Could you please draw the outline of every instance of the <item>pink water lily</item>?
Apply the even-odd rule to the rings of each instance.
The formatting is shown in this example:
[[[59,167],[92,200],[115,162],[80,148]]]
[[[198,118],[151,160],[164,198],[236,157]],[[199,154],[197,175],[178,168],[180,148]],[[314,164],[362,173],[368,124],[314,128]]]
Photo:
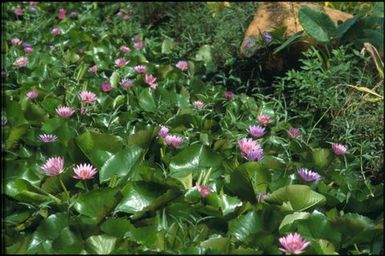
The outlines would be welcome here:
[[[332,146],[332,148],[335,154],[339,156],[344,155],[347,153],[347,147],[341,144],[339,144],[333,143]]]
[[[164,140],[166,144],[175,148],[176,148],[182,145],[183,141],[183,137],[175,135],[166,135],[164,139]]]
[[[14,10],[15,15],[18,16],[22,16],[24,11],[23,10],[22,8],[18,7]]]
[[[120,83],[120,84],[123,88],[128,89],[134,86],[134,81],[129,79],[124,79],[126,80],[122,80]]]
[[[95,66],[91,66],[88,70],[88,72],[93,73],[97,72],[98,68],[97,65],[93,65]]]
[[[45,164],[41,166],[41,168],[45,173],[46,175],[50,176],[54,176],[58,175],[64,171],[64,158],[62,157],[52,157],[48,159]]]
[[[129,47],[125,46],[121,46],[120,49],[120,51],[124,53],[128,53],[132,51],[131,50]]]
[[[138,73],[146,73],[147,71],[147,66],[145,65],[138,65],[134,67],[134,70]]]
[[[38,97],[39,95],[39,94],[36,90],[32,90],[30,91],[25,95],[30,99],[34,99]]]
[[[291,138],[296,139],[300,137],[301,135],[301,133],[299,129],[297,128],[291,128],[293,127],[289,128],[288,133]]]
[[[51,32],[52,35],[56,36],[61,34],[62,33],[60,28],[53,28]]]
[[[97,99],[96,95],[92,92],[88,91],[82,91],[80,94],[81,101],[84,103],[89,104],[93,104]]]
[[[162,138],[165,138],[169,133],[169,129],[166,127],[162,126],[158,133],[158,136]]]
[[[73,168],[74,173],[77,174],[72,178],[83,180],[91,179],[95,177],[93,176],[97,173],[96,168],[89,164],[80,164]]]
[[[156,81],[157,79],[151,74],[146,74],[145,77],[145,79],[144,79],[147,84],[151,86],[150,87],[154,90],[156,89],[158,85]]]
[[[262,114],[258,116],[257,119],[263,126],[266,126],[273,122],[272,118],[270,116],[263,114]]]
[[[231,91],[226,91],[224,94],[224,95],[227,100],[231,100],[234,96],[234,93]]]
[[[278,249],[280,250],[286,254],[299,254],[303,253],[310,243],[310,242],[305,240],[297,233],[290,233],[290,234],[284,237],[279,238],[279,241],[282,247]]]
[[[11,40],[11,44],[14,45],[21,45],[22,44],[22,40],[21,40],[18,38],[14,38]]]
[[[251,161],[256,160],[260,160],[264,157],[264,153],[262,148],[261,145],[251,139],[243,138],[238,141],[238,142],[242,156],[246,159]]]
[[[125,66],[125,65],[129,63],[129,61],[128,61],[124,58],[119,58],[115,60],[115,67],[116,67],[120,68]]]
[[[112,87],[110,83],[108,82],[103,82],[101,86],[101,90],[104,92],[110,92],[112,89]]]
[[[21,67],[26,67],[28,63],[28,58],[26,57],[20,57],[20,58],[16,60],[13,64],[14,65],[20,68]]]
[[[199,101],[194,101],[193,104],[194,107],[198,109],[199,109],[203,108],[205,104],[204,103],[204,102],[197,100]]]
[[[61,20],[65,19],[66,15],[66,11],[67,13],[66,9],[62,8],[60,10],[59,8],[58,15],[58,19]]]
[[[176,67],[182,71],[188,70],[189,66],[187,61],[181,60],[182,61],[178,61],[178,64],[177,62]]]
[[[211,192],[212,194],[212,191],[208,185],[201,185],[197,184],[196,187],[197,187],[201,197],[204,198],[206,198]]]
[[[75,110],[69,107],[62,106],[58,106],[60,107],[56,108],[56,113],[61,117],[66,118],[70,118],[75,112]]]

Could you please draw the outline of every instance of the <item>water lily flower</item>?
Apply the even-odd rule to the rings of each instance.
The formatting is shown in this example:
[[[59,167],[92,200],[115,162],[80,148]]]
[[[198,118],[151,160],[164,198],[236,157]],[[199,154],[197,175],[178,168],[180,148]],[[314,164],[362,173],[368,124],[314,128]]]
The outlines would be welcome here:
[[[263,126],[266,126],[273,122],[272,118],[270,116],[263,114],[262,114],[258,116],[257,119]]]
[[[29,91],[26,95],[28,98],[32,100],[33,99],[37,98],[39,94],[38,91],[34,90],[30,90],[32,91]]]
[[[104,92],[110,92],[112,89],[112,87],[110,83],[108,82],[103,82],[101,86],[101,90]]]
[[[87,91],[82,91],[80,94],[81,101],[84,103],[88,104],[92,104],[96,101],[97,97],[96,96],[93,92]]]
[[[18,16],[22,16],[23,14],[23,9],[19,7],[17,7],[14,11],[15,15]]]
[[[79,15],[78,14],[76,11],[72,11],[70,14],[70,17],[75,18]]]
[[[61,34],[62,33],[60,28],[53,28],[51,32],[52,35],[56,36]]]
[[[66,11],[67,13],[66,9],[62,8],[60,10],[59,8],[58,15],[58,19],[61,20],[65,19],[66,15]]]
[[[305,168],[300,168],[298,171],[299,176],[305,181],[307,182],[316,181],[322,178],[321,177],[317,172],[314,172]]]
[[[258,202],[262,202],[264,201],[269,197],[270,193],[265,193],[259,192],[258,195],[257,200],[258,198]]]
[[[126,80],[122,80],[120,83],[120,84],[123,88],[128,89],[132,87],[133,87],[134,83],[134,81],[129,79],[124,79]]]
[[[119,68],[123,67],[130,62],[128,61],[126,61],[125,58],[119,58],[115,60],[115,66]]]
[[[64,158],[62,157],[52,157],[48,159],[45,164],[41,166],[41,168],[45,173],[46,175],[50,176],[54,176],[58,175],[64,171]]]
[[[73,168],[73,170],[75,173],[76,175],[72,178],[84,180],[91,179],[92,179],[97,172],[96,173],[96,168],[89,164],[80,164]]]
[[[75,110],[69,107],[62,106],[58,106],[60,107],[56,108],[56,113],[61,117],[66,118],[70,118],[75,112]]]
[[[147,66],[145,65],[138,65],[134,67],[134,70],[138,73],[143,73],[147,72]]]
[[[267,42],[268,42],[268,43],[272,41],[272,36],[267,32],[263,32],[262,35],[263,35],[263,39]]]
[[[234,93],[231,91],[226,91],[224,94],[224,95],[227,100],[231,100],[234,96]]]
[[[305,249],[310,243],[310,242],[305,240],[297,233],[291,233],[285,237],[283,237],[279,238],[279,241],[282,247],[278,249],[280,250],[286,254],[299,254],[303,253]]]
[[[261,145],[251,139],[243,138],[238,141],[241,153],[245,159],[252,161],[255,160],[260,160],[264,157],[264,153],[262,148]]]
[[[57,136],[56,135],[46,134],[41,134],[40,133],[39,138],[41,141],[46,143],[53,142],[57,140]]]
[[[21,45],[22,44],[22,40],[21,40],[18,38],[14,38],[11,40],[11,44],[14,45]]]
[[[20,58],[16,60],[13,64],[14,65],[20,68],[21,67],[26,67],[28,63],[28,58],[26,57],[20,57]]]
[[[265,133],[265,128],[260,126],[249,126],[248,130],[247,130],[250,135],[256,138],[258,138],[262,137]]]
[[[183,141],[183,137],[175,135],[166,135],[164,139],[164,140],[166,144],[175,148],[180,147],[178,146],[182,145]]]
[[[33,52],[33,48],[31,47],[24,47],[24,52],[27,53],[32,53]]]
[[[144,79],[147,84],[151,86],[150,87],[154,90],[156,89],[158,85],[156,81],[157,79],[151,74],[146,74],[145,77],[145,79]]]
[[[143,49],[143,47],[144,47],[142,38],[139,36],[135,36],[134,38],[133,36],[134,46],[136,49]]]
[[[301,133],[299,129],[297,128],[291,128],[293,127],[289,128],[288,133],[291,138],[296,139],[300,137],[301,135]]]
[[[132,51],[131,50],[129,47],[125,46],[121,46],[120,49],[120,51],[124,53],[128,53]]]
[[[332,148],[335,154],[338,155],[345,155],[347,151],[347,147],[341,144],[339,144],[333,143],[332,146]]]
[[[201,197],[204,198],[206,198],[211,192],[212,194],[212,191],[208,185],[202,185],[202,186],[198,184],[196,185],[197,187]]]
[[[194,101],[193,104],[194,107],[198,109],[199,109],[203,108],[205,104],[204,103],[204,102],[197,100],[199,101]]]
[[[177,62],[176,67],[182,71],[188,70],[189,66],[187,61],[181,60],[182,61],[178,61],[178,64]]]
[[[88,70],[88,72],[93,73],[97,72],[98,68],[97,65],[93,65],[95,66],[91,66]]]
[[[169,129],[166,127],[162,126],[158,133],[158,136],[162,138],[165,138],[169,133]]]

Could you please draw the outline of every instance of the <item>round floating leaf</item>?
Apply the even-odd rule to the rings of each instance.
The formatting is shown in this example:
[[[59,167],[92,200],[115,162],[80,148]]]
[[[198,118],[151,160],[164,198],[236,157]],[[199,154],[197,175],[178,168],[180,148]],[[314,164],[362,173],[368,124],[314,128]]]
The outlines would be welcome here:
[[[310,215],[310,213],[304,212],[294,212],[293,214],[289,214],[285,216],[285,217],[282,221],[279,227],[279,229],[281,232],[285,232],[286,229],[284,229],[286,225],[290,225],[291,224],[296,220],[301,219],[305,219],[309,217]]]
[[[224,253],[228,252],[230,245],[230,238],[228,237],[223,237],[219,235],[219,236],[212,237],[207,240],[201,242],[200,246],[201,246],[204,248],[210,249],[218,253]]]
[[[124,212],[129,213],[135,213],[143,210],[150,205],[153,201],[164,193],[164,189],[160,188],[160,187],[150,183],[138,182],[130,182],[122,189],[123,198],[117,206],[115,210],[116,211]]]
[[[257,233],[258,232],[263,230],[263,222],[261,217],[257,215],[257,213],[253,211],[254,212],[250,212],[245,215],[240,216],[235,219],[230,221],[229,224],[229,229],[228,233],[233,235],[239,240],[243,242],[246,242],[249,237]]]
[[[127,232],[131,229],[135,228],[128,219],[118,218],[116,219],[109,219],[102,223],[100,227],[102,231],[109,235],[119,238],[123,238],[126,232]]]
[[[319,169],[323,169],[327,167],[332,160],[333,159],[331,151],[328,149],[317,148],[312,151],[312,155],[315,166]]]
[[[139,96],[139,104],[142,109],[147,112],[152,112],[156,111],[157,107],[156,103],[154,99],[154,94],[152,89],[150,88],[147,88],[143,89]]]
[[[122,148],[123,144],[121,138],[113,135],[107,134],[102,134],[88,131],[76,137],[76,142],[79,147],[83,153],[87,156],[94,165],[99,169],[104,165],[107,160],[111,157],[113,153],[119,152]]]
[[[53,249],[56,253],[65,254],[79,254],[83,247],[83,241],[81,237],[77,234],[74,233],[69,227],[65,227],[63,230],[59,231],[59,237],[54,241],[52,245]]]
[[[111,189],[113,188],[102,188],[104,189],[93,190],[87,193],[83,194],[79,194],[73,207],[81,214],[90,217],[98,224],[110,211],[114,207],[117,202],[116,194],[117,194],[119,189],[117,188]]]
[[[152,139],[153,135],[153,129],[149,130],[143,130],[139,131],[134,134],[130,135],[128,139],[127,140],[127,144],[130,145],[135,145],[143,148],[147,148],[149,145]]]
[[[127,176],[131,172],[132,168],[138,161],[141,155],[143,150],[136,146],[132,145],[124,149],[123,150],[107,159],[101,168],[99,174],[99,178],[100,182],[104,182],[110,180],[113,176],[122,177]]]
[[[255,192],[251,181],[248,172],[244,169],[237,169],[230,173],[230,179],[229,183],[226,184],[226,188],[228,188],[231,192],[231,193],[235,195],[242,200],[246,200],[252,203],[257,203],[257,200]]]
[[[184,149],[173,158],[170,163],[170,173],[173,177],[180,178],[185,177],[188,175],[205,168],[207,169],[210,168],[216,169],[221,166],[222,158],[215,152],[210,148],[204,145],[195,144]]]
[[[108,235],[97,235],[89,237],[86,241],[86,244],[90,250],[91,253],[95,253],[101,255],[105,255],[109,254],[114,250],[117,238],[116,237],[112,237]]]
[[[41,224],[37,229],[35,233],[40,239],[45,240],[53,240],[59,237],[62,230],[68,226],[68,217],[66,213],[57,213],[59,214],[55,214],[51,215],[41,223]]]
[[[303,185],[288,185],[290,186],[283,187],[277,190],[270,194],[266,201],[270,203],[282,205],[289,203],[294,211],[303,211],[309,208],[319,204],[324,204],[326,201],[326,197],[312,190],[309,186]]]
[[[26,202],[36,202],[34,203],[49,201],[47,200],[51,200],[49,194],[37,187],[31,184],[26,180],[22,179],[16,179],[9,181],[6,185],[5,190],[5,194],[10,197],[19,201]]]

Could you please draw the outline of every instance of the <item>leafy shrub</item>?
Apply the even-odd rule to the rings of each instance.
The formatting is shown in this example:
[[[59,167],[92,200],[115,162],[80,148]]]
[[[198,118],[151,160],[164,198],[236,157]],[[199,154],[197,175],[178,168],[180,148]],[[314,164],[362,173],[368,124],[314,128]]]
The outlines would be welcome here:
[[[358,94],[345,85],[365,86],[370,88],[374,87],[379,79],[375,74],[371,58],[361,56],[357,51],[352,51],[346,46],[332,50],[327,69],[324,64],[323,59],[315,48],[309,49],[301,60],[302,64],[300,70],[291,70],[274,85],[276,92],[286,104],[286,110],[293,116],[298,117],[297,123],[301,123],[306,126],[317,124],[313,134],[320,139],[345,141],[350,146],[353,152],[365,154],[365,165],[369,165],[364,169],[369,173],[375,174],[379,179],[383,159],[379,153],[383,145],[383,113],[382,102],[369,102],[362,99],[362,94]],[[369,137],[370,143],[365,142]]]

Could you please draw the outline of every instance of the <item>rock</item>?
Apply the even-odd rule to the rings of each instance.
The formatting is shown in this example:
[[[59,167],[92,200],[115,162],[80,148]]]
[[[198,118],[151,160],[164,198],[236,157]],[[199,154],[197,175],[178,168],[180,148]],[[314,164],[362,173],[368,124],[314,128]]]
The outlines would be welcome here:
[[[304,2],[277,2],[273,3],[265,2],[261,2],[257,9],[253,20],[246,31],[244,37],[241,47],[241,53],[243,56],[250,57],[258,50],[258,45],[255,47],[250,47],[252,38],[260,38],[263,32],[269,32],[279,27],[285,26],[286,30],[285,35],[288,37],[303,30],[303,29],[299,21],[298,14],[302,6],[306,6],[323,11],[334,21],[338,24],[353,17],[353,15],[337,10],[324,6],[318,3]]]

